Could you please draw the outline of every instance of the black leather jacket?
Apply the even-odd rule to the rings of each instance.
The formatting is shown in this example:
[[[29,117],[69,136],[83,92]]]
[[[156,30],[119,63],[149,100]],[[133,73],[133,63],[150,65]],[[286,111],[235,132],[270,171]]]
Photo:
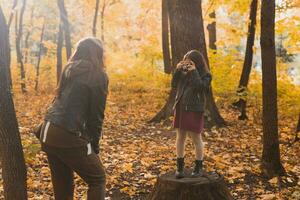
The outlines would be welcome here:
[[[172,88],[176,89],[177,91],[176,96],[175,103],[173,108],[175,109],[178,104],[180,103],[181,107],[182,108],[186,111],[200,112],[204,112],[205,106],[205,94],[209,91],[212,78],[211,74],[209,73],[203,74],[205,75],[200,76],[199,72],[196,70],[191,71],[186,74],[181,71],[176,69],[173,76],[171,84],[172,84]]]
[[[101,136],[102,126],[104,118],[104,113],[108,91],[108,76],[103,70],[96,74],[94,70],[91,70],[92,64],[88,61],[81,60],[70,63],[71,67],[63,74],[63,78],[68,79],[68,81],[63,88],[61,94],[56,97],[52,105],[48,109],[45,120],[63,128],[74,134],[83,138],[91,142],[95,149],[98,147],[99,140]]]

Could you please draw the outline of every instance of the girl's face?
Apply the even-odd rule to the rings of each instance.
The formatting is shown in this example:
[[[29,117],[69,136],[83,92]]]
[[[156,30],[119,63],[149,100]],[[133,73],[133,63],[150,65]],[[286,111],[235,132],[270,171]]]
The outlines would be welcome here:
[[[189,58],[184,58],[184,60],[183,61],[188,64],[193,64],[194,66],[194,62]]]

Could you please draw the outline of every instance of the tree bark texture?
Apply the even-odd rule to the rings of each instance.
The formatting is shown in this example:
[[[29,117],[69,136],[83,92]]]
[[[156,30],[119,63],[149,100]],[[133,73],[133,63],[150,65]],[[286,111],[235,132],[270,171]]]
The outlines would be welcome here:
[[[14,0],[10,15],[9,18],[8,23],[7,27],[8,25],[8,30],[9,30],[14,16],[16,5],[17,7],[18,0]]]
[[[247,88],[251,71],[253,58],[253,49],[255,37],[256,20],[257,12],[257,0],[252,0],[250,7],[250,11],[248,29],[248,34],[247,39],[246,50],[243,67],[237,91],[238,97],[239,95],[239,100],[233,104],[234,106],[238,107],[241,111],[240,117],[238,118],[242,120],[247,119],[246,109],[247,97]]]
[[[173,106],[175,102],[176,92],[176,90],[171,88],[171,90],[169,94],[168,98],[165,104],[162,108],[153,118],[149,120],[149,123],[155,122],[159,122],[165,119],[168,119],[172,114],[173,116]]]
[[[171,64],[170,45],[169,40],[170,40],[169,35],[169,24],[168,5],[168,0],[162,0],[162,44],[163,54],[164,68],[164,72],[167,74],[171,74],[173,69],[172,65]]]
[[[45,29],[45,18],[44,21],[41,32],[39,47],[38,59],[36,69],[36,74],[35,87],[35,91],[39,90],[38,89],[39,82],[40,66],[41,57],[43,46],[44,31]]]
[[[29,52],[29,38],[32,32],[33,25],[34,11],[34,7],[32,7],[31,11],[30,20],[30,24],[28,28],[27,27],[27,32],[25,38],[25,43],[24,41],[25,47],[25,52],[24,59],[24,63],[27,63],[28,62]]]
[[[214,9],[209,15],[210,18],[214,20],[213,22],[207,25],[207,28],[209,36],[209,48],[213,50],[217,50],[216,42],[217,38],[216,29],[216,14]]]
[[[16,0],[14,0],[13,4],[9,18],[7,26],[8,28],[8,36],[9,38],[10,27],[13,20],[14,14],[16,12],[15,9],[17,5],[18,1]],[[10,87],[13,88],[12,82],[11,67],[10,68],[11,58],[10,52],[11,50],[9,46],[9,66],[8,64],[9,68],[9,79]]]
[[[4,199],[9,200],[27,200],[27,193],[26,176],[27,176],[25,163],[21,140],[18,128],[18,123],[16,117],[12,96],[12,94],[9,83],[9,66],[10,62],[9,60],[10,54],[9,45],[8,28],[1,7],[0,8],[0,156],[1,160],[2,172],[4,195]]]
[[[63,32],[62,23],[60,23],[59,26],[59,28],[57,36],[57,47],[56,54],[57,60],[56,58],[57,64],[56,63],[57,68],[57,82],[58,84],[61,76],[62,70],[62,56],[63,40]]]
[[[262,172],[268,177],[272,177],[280,175],[284,175],[285,171],[281,163],[280,158],[279,140],[278,131],[277,101],[277,84],[276,65],[275,42],[275,32],[274,28],[275,24],[275,0],[262,0],[261,17],[261,35],[260,42],[261,46],[262,64],[262,78],[263,100],[263,141],[262,164],[261,162]]]
[[[60,15],[60,19],[62,23],[63,27],[64,34],[65,40],[65,44],[67,57],[67,61],[70,58],[72,51],[71,37],[70,32],[70,25],[69,23],[67,11],[65,7],[64,0],[57,0],[58,8],[59,6]]]
[[[101,27],[101,40],[104,44],[105,37],[104,36],[104,23],[105,23],[104,19],[106,7],[107,2],[106,1],[108,0],[103,0],[103,2],[100,15],[101,15],[101,25],[100,23]]]
[[[176,179],[174,175],[175,171],[167,174],[163,175],[158,178],[153,191],[149,194],[148,200],[209,200],[232,200],[233,198],[230,193],[224,181],[223,177],[216,173],[209,173],[204,176],[196,178],[187,177],[180,179]]]
[[[18,30],[16,30],[16,47],[17,59],[18,67],[20,68],[21,84],[21,89],[24,94],[26,91],[26,78],[25,69],[23,61],[23,56],[21,48],[21,44],[23,32],[23,18],[26,7],[26,4],[27,0],[23,0],[23,2],[19,18],[19,22],[18,20],[16,20],[16,27],[18,27]],[[16,19],[17,19],[17,15],[16,14]]]
[[[92,32],[94,37],[96,37],[97,27],[98,12],[99,8],[99,4],[100,0],[96,0],[95,11],[95,12],[93,20],[93,25]]]

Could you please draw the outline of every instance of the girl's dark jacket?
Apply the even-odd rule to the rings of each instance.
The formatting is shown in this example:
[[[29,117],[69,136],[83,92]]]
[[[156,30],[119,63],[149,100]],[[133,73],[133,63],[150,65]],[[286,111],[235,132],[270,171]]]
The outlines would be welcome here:
[[[174,107],[173,108],[175,109],[179,102],[181,106],[185,111],[200,112],[204,112],[205,106],[205,94],[209,91],[212,78],[211,74],[209,73],[205,73],[202,77],[198,71],[199,70],[194,70],[187,73],[186,74],[180,70],[176,69],[173,76],[171,84],[173,88],[177,90]]]
[[[66,69],[61,80],[67,82],[62,89],[61,94],[56,97],[53,103],[49,108],[45,117],[45,120],[50,122],[67,130],[70,132],[87,140],[92,144],[94,148],[99,148],[99,141],[101,134],[104,117],[104,113],[108,91],[108,75],[103,71],[99,71],[96,73],[89,61],[79,60],[70,63],[67,70]]]

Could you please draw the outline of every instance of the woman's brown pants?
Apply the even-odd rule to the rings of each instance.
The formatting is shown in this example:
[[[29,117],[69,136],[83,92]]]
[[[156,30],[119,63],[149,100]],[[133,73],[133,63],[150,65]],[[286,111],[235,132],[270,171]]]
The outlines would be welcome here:
[[[74,181],[73,172],[76,172],[88,185],[87,200],[105,200],[105,183],[106,181],[104,168],[98,156],[93,151],[90,155],[78,154],[65,154],[65,152],[59,152],[59,149],[55,148],[55,150],[48,146],[47,150],[52,149],[52,151],[46,151],[48,159],[51,172],[52,183],[54,190],[54,195],[56,200],[73,200],[74,186]],[[78,149],[74,149],[75,152]]]
[[[40,139],[42,143],[42,150],[46,152],[48,158],[49,166],[51,171],[52,183],[53,184],[55,200],[73,200],[74,186],[74,181],[73,172],[77,173],[88,185],[87,200],[105,200],[105,189],[106,177],[104,168],[98,155],[94,153],[90,143],[68,132],[61,128],[47,122],[43,126],[41,132]]]

